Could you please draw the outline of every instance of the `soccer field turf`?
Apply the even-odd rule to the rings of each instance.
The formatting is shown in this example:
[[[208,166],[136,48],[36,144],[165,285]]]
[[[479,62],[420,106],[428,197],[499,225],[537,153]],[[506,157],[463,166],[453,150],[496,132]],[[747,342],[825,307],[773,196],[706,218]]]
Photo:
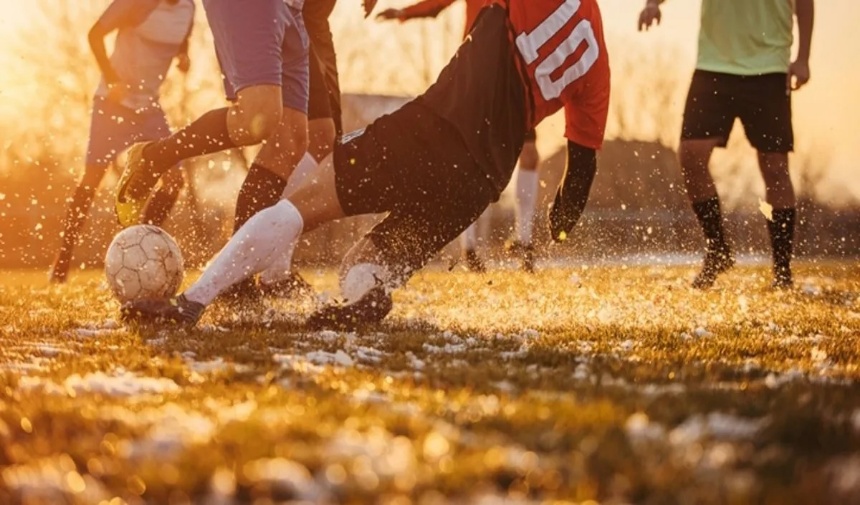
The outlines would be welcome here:
[[[0,277],[0,503],[96,503],[116,497],[130,503],[269,503],[293,499],[311,502],[404,503],[542,502],[551,499],[619,503],[859,503],[860,494],[860,265],[849,263],[799,264],[795,291],[771,291],[766,266],[740,266],[718,280],[718,289],[703,293],[687,288],[693,267],[584,267],[547,269],[532,275],[504,269],[480,274],[434,271],[421,273],[395,295],[395,309],[383,324],[352,333],[303,331],[301,322],[317,301],[272,302],[241,314],[214,305],[194,330],[127,329],[117,323],[117,305],[104,287],[100,272],[79,272],[67,286],[47,287],[43,273],[1,272]],[[322,292],[334,290],[332,272],[305,271],[306,278]]]

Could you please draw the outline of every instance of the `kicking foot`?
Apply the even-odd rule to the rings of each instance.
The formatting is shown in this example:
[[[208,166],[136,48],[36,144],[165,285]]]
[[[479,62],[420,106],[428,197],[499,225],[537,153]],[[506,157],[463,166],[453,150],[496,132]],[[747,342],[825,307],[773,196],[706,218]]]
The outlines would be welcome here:
[[[146,164],[143,159],[143,151],[149,144],[149,142],[141,142],[133,145],[128,151],[126,163],[118,184],[115,199],[115,211],[119,224],[124,227],[132,226],[141,222],[141,217],[147,202],[147,198],[133,198],[127,194],[129,185],[136,175],[146,170]]]
[[[121,319],[127,323],[141,323],[158,324],[171,323],[190,327],[196,325],[206,307],[202,304],[188,300],[183,294],[175,298],[163,299],[143,299],[125,303],[121,309]]]
[[[708,251],[705,256],[702,269],[695,278],[691,286],[696,289],[707,289],[712,287],[718,275],[728,270],[734,266],[735,260],[730,248],[728,246]]]
[[[392,310],[393,304],[391,296],[382,285],[371,289],[363,296],[354,302],[343,304],[334,304],[326,306],[312,314],[308,319],[306,325],[311,330],[333,329],[352,330],[359,326],[380,322]]]

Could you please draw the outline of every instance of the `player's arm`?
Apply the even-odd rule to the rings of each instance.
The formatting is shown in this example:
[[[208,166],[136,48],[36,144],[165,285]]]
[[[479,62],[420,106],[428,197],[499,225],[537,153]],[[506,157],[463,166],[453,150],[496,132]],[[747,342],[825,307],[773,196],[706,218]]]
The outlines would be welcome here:
[[[655,24],[659,25],[662,18],[662,13],[659,6],[666,0],[646,0],[646,6],[641,12],[639,18],[638,27],[639,31],[648,30],[651,26]]]
[[[396,19],[400,21],[404,21],[409,19],[427,17],[435,17],[446,8],[457,0],[424,0],[413,5],[400,9],[386,9],[378,14],[376,18],[385,19]]]
[[[814,20],[814,0],[796,0],[795,7],[795,13],[798,25],[799,42],[797,58],[791,63],[788,74],[788,89],[793,90],[799,89],[809,81],[810,77],[809,61]]]
[[[188,30],[183,40],[178,49],[176,57],[177,61],[177,67],[182,73],[187,73],[190,67],[189,46],[191,34],[192,34],[194,21],[192,15],[192,19],[189,25]]]
[[[120,28],[127,26],[135,26],[144,20],[158,4],[157,0],[140,1],[136,0],[114,0],[91,28],[88,33],[88,42],[104,79],[110,91],[110,96],[116,99],[120,99],[123,92],[121,88],[121,78],[112,65],[108,57],[104,40],[107,35]]]
[[[554,241],[559,242],[564,241],[581,216],[587,202],[590,190],[597,168],[596,150],[568,140],[567,145],[567,166],[549,213],[549,219],[551,235]]]

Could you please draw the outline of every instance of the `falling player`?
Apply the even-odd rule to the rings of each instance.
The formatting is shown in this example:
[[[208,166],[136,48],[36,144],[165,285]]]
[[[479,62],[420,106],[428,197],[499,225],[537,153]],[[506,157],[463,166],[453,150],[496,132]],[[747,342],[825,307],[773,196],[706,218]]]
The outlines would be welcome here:
[[[179,70],[188,71],[188,38],[191,32],[195,10],[193,0],[113,0],[88,33],[90,47],[101,71],[102,79],[94,95],[84,174],[77,186],[67,209],[64,221],[61,247],[50,273],[50,282],[65,283],[70,266],[73,251],[97,189],[107,170],[119,154],[135,142],[157,139],[170,133],[166,116],[159,104],[159,89],[173,60],[177,59]],[[182,175],[178,168],[167,172],[161,185],[142,213],[142,221],[158,225],[165,219],[178,198],[183,182]],[[116,39],[111,57],[107,56],[104,40],[107,35],[116,31]]]
[[[380,118],[363,130],[347,136],[292,197],[258,213],[238,231],[194,284],[176,299],[137,301],[122,307],[125,320],[169,320],[192,325],[219,293],[286,256],[290,257],[302,234],[335,219],[369,213],[389,213],[345,257],[341,272],[341,286],[348,303],[328,305],[310,316],[309,327],[345,327],[382,320],[392,307],[391,290],[400,286],[495,201],[510,180],[527,131],[558,109],[565,108],[568,166],[550,210],[551,235],[558,240],[576,224],[585,203],[567,198],[582,182],[581,172],[593,173],[606,122],[609,94],[609,63],[603,38],[602,22],[596,0],[496,0],[482,11],[469,38],[427,92],[393,113]]]
[[[528,272],[534,272],[534,250],[532,241],[534,218],[538,194],[539,177],[537,172],[540,160],[536,145],[536,130],[532,129],[527,132],[524,145],[520,154],[516,182],[516,237],[510,245],[510,251],[521,256],[521,267]],[[402,22],[411,19],[436,16],[446,8],[456,2],[456,0],[425,0],[401,9],[385,9],[377,17],[383,19],[395,19]],[[477,237],[477,221],[469,226],[460,238],[467,265],[471,271],[484,271],[483,262],[476,253]],[[479,12],[487,4],[486,0],[465,0],[466,16],[464,39],[469,33]]]

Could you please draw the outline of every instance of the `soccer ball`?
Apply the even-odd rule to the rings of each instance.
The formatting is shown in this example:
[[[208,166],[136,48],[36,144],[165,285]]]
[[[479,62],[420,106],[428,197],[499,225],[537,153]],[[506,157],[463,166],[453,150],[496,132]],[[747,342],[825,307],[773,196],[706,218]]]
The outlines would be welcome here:
[[[183,260],[180,249],[173,238],[161,228],[151,225],[136,225],[124,229],[116,235],[108,248],[105,259],[105,270],[107,281],[112,291],[120,302],[149,298],[164,298],[172,296],[176,293],[182,281],[184,274]]]

